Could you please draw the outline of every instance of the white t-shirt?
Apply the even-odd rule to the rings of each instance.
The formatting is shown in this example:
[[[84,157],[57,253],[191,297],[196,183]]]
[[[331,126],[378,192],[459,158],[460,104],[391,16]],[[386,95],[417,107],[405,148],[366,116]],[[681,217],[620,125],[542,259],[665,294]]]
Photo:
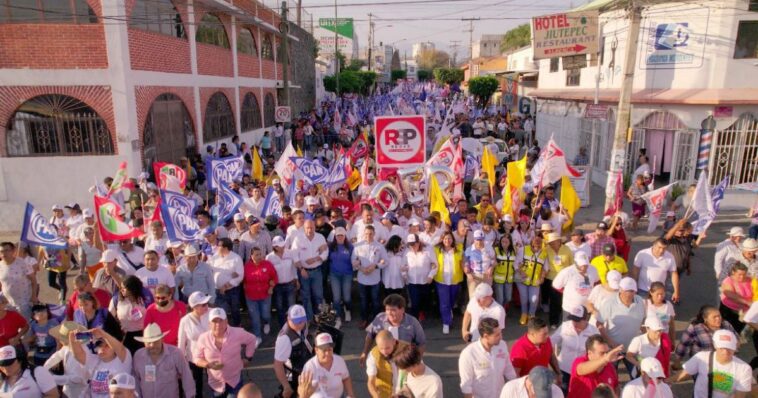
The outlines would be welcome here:
[[[562,310],[569,312],[579,306],[583,306],[586,302],[595,284],[599,281],[599,277],[595,268],[588,265],[585,275],[581,275],[575,266],[571,266],[563,269],[559,272],[553,281],[552,287],[556,289],[563,289]]]
[[[647,386],[643,384],[642,378],[640,377],[627,383],[622,391],[621,398],[645,398],[645,394]],[[659,382],[656,387],[656,391],[655,398],[673,398],[673,393],[669,386],[665,383]]]
[[[34,378],[29,369],[24,370],[21,378],[12,386],[7,386],[5,382],[0,385],[0,398],[36,398],[41,397],[44,393],[58,388],[52,374],[46,368],[39,366],[34,369]]]
[[[501,398],[530,398],[525,383],[528,376],[525,376],[506,383],[499,396]],[[564,394],[558,386],[552,383],[551,388],[551,398],[563,398]]]
[[[139,270],[134,275],[141,280],[144,286],[154,294],[157,286],[161,284],[165,284],[169,287],[175,287],[175,280],[174,276],[168,268],[159,266],[155,271],[151,271],[144,267]]]
[[[406,379],[406,386],[412,393],[415,398],[439,398],[443,396],[443,388],[441,379],[437,373],[428,366],[425,365],[425,370],[423,375],[419,376],[415,376],[409,372]]]
[[[502,305],[493,300],[489,307],[483,308],[479,305],[476,299],[471,299],[467,305],[466,310],[471,316],[471,324],[469,330],[472,336],[472,342],[479,340],[480,336],[478,330],[478,326],[481,319],[490,318],[497,320],[501,329],[504,329],[506,313]]]
[[[366,360],[366,373],[368,377],[375,377],[378,373],[378,369],[373,355],[369,354]],[[399,376],[398,369],[394,362],[390,361],[391,368],[392,372],[393,391],[399,391],[399,384],[400,380]]]
[[[640,268],[638,282],[638,290],[649,291],[651,283],[656,281],[665,283],[669,272],[673,272],[677,270],[675,260],[672,254],[666,251],[661,257],[657,258],[653,256],[651,248],[647,248],[637,253],[634,260],[634,266]]]
[[[668,333],[669,329],[669,323],[675,319],[675,312],[674,307],[672,303],[667,301],[667,302],[659,307],[654,306],[649,299],[645,299],[646,309],[646,318],[653,316],[658,318],[661,322],[664,328],[663,332]]]
[[[96,355],[86,350],[87,357],[85,363],[90,379],[89,385],[92,398],[109,398],[109,388],[108,384],[111,377],[120,373],[132,374],[132,355],[127,351],[123,362],[117,356],[109,362],[104,362]]]
[[[650,341],[646,333],[635,337],[632,339],[627,349],[627,352],[630,352],[636,355],[638,359],[655,357],[658,352],[660,348],[660,341],[656,344]]]
[[[749,365],[740,359],[734,356],[731,362],[725,365],[719,363],[715,356],[713,362],[714,385],[712,398],[727,398],[732,396],[734,392],[738,391],[743,392],[750,392],[753,379],[751,369]],[[684,371],[693,376],[698,375],[694,388],[694,397],[707,397],[708,388],[709,358],[711,351],[704,351],[696,354],[683,365]]]
[[[338,355],[334,354],[331,369],[328,370],[319,365],[317,356],[312,358],[303,366],[303,373],[310,371],[313,376],[313,384],[316,388],[316,391],[321,392],[325,396],[331,398],[338,398],[342,396],[344,389],[343,380],[350,377],[346,364],[343,358]]]
[[[570,373],[574,360],[586,353],[585,344],[587,339],[591,336],[599,333],[598,329],[592,323],[588,324],[586,328],[580,332],[577,331],[570,319],[563,322],[550,338],[551,342],[558,352],[557,358],[559,363],[559,368],[566,373]]]
[[[745,322],[752,323],[758,323],[758,301],[755,302],[754,301],[748,311],[744,314],[744,318]]]

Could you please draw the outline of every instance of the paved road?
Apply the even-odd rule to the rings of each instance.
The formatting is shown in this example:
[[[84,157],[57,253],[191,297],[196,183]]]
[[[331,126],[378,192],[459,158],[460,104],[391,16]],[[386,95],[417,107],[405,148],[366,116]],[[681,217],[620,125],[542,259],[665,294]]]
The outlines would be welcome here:
[[[701,305],[708,303],[715,304],[716,288],[712,267],[715,245],[724,239],[726,231],[734,225],[748,225],[744,212],[722,212],[708,231],[708,237],[693,259],[692,275],[682,277],[682,303],[676,307],[678,332],[682,331]],[[424,326],[428,341],[425,362],[443,378],[444,396],[451,397],[460,396],[457,362],[459,354],[465,345],[460,336],[461,316],[456,315],[450,335],[442,335],[440,320],[436,318],[425,321]],[[273,326],[271,336],[266,337],[263,344],[256,353],[251,367],[245,371],[245,379],[256,383],[263,389],[265,397],[272,397],[279,388],[272,369],[275,334]],[[368,397],[365,371],[359,366],[358,357],[364,341],[365,333],[357,328],[356,320],[342,327],[345,334],[343,346],[343,356],[348,365],[357,397]],[[577,217],[580,228],[589,231],[602,215],[602,201],[596,200],[592,206],[582,209]],[[504,332],[504,336],[509,345],[526,331],[526,327],[518,325],[518,310],[509,312]],[[632,234],[633,244],[632,257],[636,252],[649,246],[654,237],[641,234]],[[691,382],[674,386],[675,396],[691,396],[692,386]],[[750,343],[741,349],[739,356],[748,361],[755,354]],[[53,302],[55,295],[49,287],[43,286],[41,299]],[[602,189],[594,187],[592,198],[604,198]],[[40,275],[40,283],[46,286],[46,276]],[[353,304],[357,308],[357,293]],[[69,284],[73,277],[69,275]]]

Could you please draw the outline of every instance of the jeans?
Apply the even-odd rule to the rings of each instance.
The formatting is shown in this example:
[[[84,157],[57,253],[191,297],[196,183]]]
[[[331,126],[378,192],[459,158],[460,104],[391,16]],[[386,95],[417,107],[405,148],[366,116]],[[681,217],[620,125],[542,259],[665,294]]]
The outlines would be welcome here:
[[[451,326],[453,317],[452,308],[457,298],[461,284],[448,285],[436,282],[435,281],[439,300],[439,307],[443,325]]]
[[[278,154],[279,153],[283,152],[285,147],[285,139],[284,135],[278,137],[274,137],[275,141],[275,150]]]
[[[495,296],[495,300],[504,307],[512,300],[513,283],[499,283],[495,282],[493,285],[493,288]]]
[[[371,285],[358,284],[359,288],[361,307],[361,316],[363,321],[371,322],[380,311],[379,288],[381,284]]]
[[[212,390],[212,396],[215,398],[236,398],[238,393],[244,384],[242,375],[237,385],[233,387],[228,384],[223,385],[225,388],[223,392],[219,393]]]
[[[754,224],[756,225],[751,225],[748,231],[748,234],[751,239],[758,239],[758,224]]]
[[[277,317],[280,327],[284,325],[286,321],[287,313],[288,309],[296,303],[296,284],[294,280],[291,283],[277,284],[274,288],[273,296],[272,297],[274,306],[277,311]]]
[[[241,323],[241,315],[240,311],[241,301],[241,295],[240,286],[237,286],[223,293],[219,290],[216,291],[215,305],[225,310],[229,318],[229,323],[231,326],[238,327]]]
[[[271,312],[271,297],[267,297],[266,299],[260,300],[254,300],[246,299],[248,310],[251,320],[251,324],[252,332],[258,339],[262,339],[262,326],[266,324],[270,324]]]
[[[304,139],[305,141],[305,151],[309,151],[312,149],[313,139],[313,135],[305,135]]]
[[[413,284],[409,283],[407,286],[411,305],[408,312],[415,317],[418,318],[419,314],[422,310],[426,310],[430,291],[431,284]]]
[[[349,312],[351,309],[351,291],[353,278],[352,273],[343,275],[334,273],[332,273],[330,277],[330,281],[333,298],[333,308],[337,311],[337,318],[344,319],[345,309]]]
[[[308,277],[303,277],[301,273],[298,273],[301,287],[300,293],[302,302],[305,309],[308,320],[313,320],[314,316],[314,310],[318,310],[318,306],[323,302],[323,275],[320,266],[318,267],[307,271]]]
[[[59,291],[59,302],[64,304],[67,293],[68,287],[66,282],[67,272],[57,272],[48,270],[48,283],[50,287]]]
[[[520,295],[521,307],[521,313],[530,315],[531,316],[535,316],[538,305],[539,295],[540,286],[528,286],[522,283],[517,283],[517,287]]]

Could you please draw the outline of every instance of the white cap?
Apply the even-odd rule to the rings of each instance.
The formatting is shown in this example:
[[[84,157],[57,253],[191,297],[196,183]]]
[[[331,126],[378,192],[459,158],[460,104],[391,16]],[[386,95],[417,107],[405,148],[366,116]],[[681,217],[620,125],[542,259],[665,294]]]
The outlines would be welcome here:
[[[754,251],[758,251],[758,243],[755,239],[750,238],[746,239],[742,242],[742,250],[750,252]]]
[[[745,237],[744,231],[743,228],[736,226],[731,228],[727,235],[732,237],[736,236],[741,237]]]
[[[284,247],[285,245],[285,240],[280,236],[275,236],[272,240],[272,246],[275,247]]]
[[[582,251],[577,251],[574,256],[575,265],[578,266],[583,266],[591,264],[586,253]]]
[[[136,382],[135,378],[131,375],[127,373],[118,373],[110,379],[109,383],[108,381],[109,390],[123,389],[130,390],[136,390]]]
[[[59,204],[55,204],[52,206],[52,210],[54,211],[58,210],[62,210],[62,209]]]
[[[194,307],[201,304],[206,304],[210,302],[211,296],[203,292],[199,291],[195,291],[189,296],[188,301],[190,308]]]
[[[82,211],[83,218],[89,218],[94,216],[93,212],[88,208],[87,208]]]
[[[219,319],[226,320],[227,318],[226,311],[222,308],[217,308],[214,308],[209,311],[209,321],[213,321],[215,319]]]
[[[476,230],[475,232],[474,230],[473,236],[475,240],[484,240],[485,236],[484,237],[484,232],[481,230]]]
[[[619,289],[622,291],[635,291],[636,293],[637,287],[636,281],[633,278],[629,277],[623,277],[619,283]]]
[[[513,218],[511,214],[506,214],[502,217],[502,221],[505,222],[513,223]]]
[[[193,245],[187,245],[184,249],[184,256],[194,256],[199,254],[200,253],[198,249]]]
[[[289,308],[288,313],[288,319],[294,323],[299,324],[307,321],[307,317],[306,312],[303,306],[296,304]]]
[[[485,283],[481,283],[475,287],[474,296],[477,300],[492,296],[493,294],[493,290],[491,286],[489,284]]]
[[[314,205],[318,205],[319,203],[318,199],[317,198],[312,196],[309,196],[305,198],[305,203],[307,206]]]
[[[236,213],[233,217],[233,219],[235,222],[238,221],[243,221],[245,220],[245,216],[244,215],[240,213]]]
[[[315,343],[315,347],[319,347],[327,345],[332,345],[334,344],[332,336],[328,333],[321,333],[316,336]]]
[[[614,290],[618,290],[620,286],[619,285],[622,278],[622,276],[620,272],[616,270],[611,270],[607,272],[606,276],[606,280],[608,284],[609,287]]]
[[[341,235],[346,236],[347,234],[347,232],[345,228],[343,227],[336,227],[334,231],[334,236]]]
[[[649,329],[656,331],[663,331],[664,329],[663,325],[660,320],[657,316],[648,316],[645,320],[643,326]]]
[[[179,241],[169,241],[168,243],[168,247],[171,248],[180,248],[183,244],[183,242]]]
[[[14,360],[17,358],[16,354],[16,350],[13,346],[9,345],[7,345],[1,348],[0,349],[0,362],[12,360]]]
[[[117,259],[118,257],[118,253],[114,250],[110,249],[106,249],[102,254],[100,260],[101,263],[109,263]]]
[[[415,219],[414,219],[410,221],[409,225],[412,226],[419,226],[421,225],[419,221]]]
[[[279,185],[280,184],[280,180],[281,179],[276,178],[272,179],[271,184],[273,186]]]
[[[415,243],[417,242],[416,235],[414,234],[410,234],[407,236],[406,243]]]
[[[654,357],[647,357],[643,358],[640,364],[641,371],[643,372],[653,379],[664,378],[666,377],[662,369],[660,362]]]
[[[737,351],[737,339],[734,333],[728,330],[720,329],[714,333],[713,338],[713,345],[715,349],[724,348],[729,349],[733,351]]]

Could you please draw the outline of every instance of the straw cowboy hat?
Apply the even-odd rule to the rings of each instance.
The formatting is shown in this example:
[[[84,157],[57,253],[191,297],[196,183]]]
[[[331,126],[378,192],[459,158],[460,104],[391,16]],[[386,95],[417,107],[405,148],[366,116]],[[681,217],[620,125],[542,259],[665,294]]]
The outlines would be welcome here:
[[[71,332],[82,332],[86,330],[85,327],[75,322],[69,321],[65,321],[57,327],[50,330],[50,334],[64,345],[68,343],[68,337]]]
[[[143,330],[143,337],[135,337],[136,341],[144,343],[150,343],[155,342],[162,339],[166,336],[168,332],[162,332],[159,325],[155,323],[151,323]]]

